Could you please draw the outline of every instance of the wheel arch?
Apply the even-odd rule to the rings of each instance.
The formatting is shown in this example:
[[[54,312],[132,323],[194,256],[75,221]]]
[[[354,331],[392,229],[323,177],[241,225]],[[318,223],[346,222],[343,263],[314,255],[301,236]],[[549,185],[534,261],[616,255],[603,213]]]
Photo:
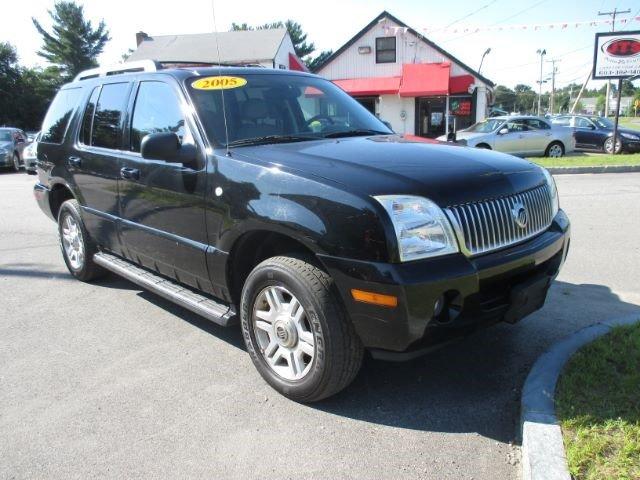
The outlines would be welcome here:
[[[58,219],[58,214],[61,206],[66,200],[75,199],[75,197],[73,193],[69,187],[63,183],[56,183],[51,186],[49,196],[49,207],[52,215],[54,219]]]
[[[474,147],[476,148],[492,150],[492,148],[488,143],[484,142],[480,142]]]

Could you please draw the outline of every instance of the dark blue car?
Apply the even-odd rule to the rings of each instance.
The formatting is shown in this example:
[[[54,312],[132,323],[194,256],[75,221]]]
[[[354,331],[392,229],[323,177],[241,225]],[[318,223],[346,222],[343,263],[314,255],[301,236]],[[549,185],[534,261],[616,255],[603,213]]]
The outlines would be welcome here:
[[[555,124],[568,127],[573,127],[575,131],[576,149],[600,150],[609,153],[614,153],[613,142],[613,137],[614,123],[607,118],[594,116],[572,115],[565,115],[554,118],[551,122]],[[622,151],[631,152],[635,152],[640,151],[640,131],[630,129],[618,128],[619,135],[616,141],[615,152],[618,153]]]

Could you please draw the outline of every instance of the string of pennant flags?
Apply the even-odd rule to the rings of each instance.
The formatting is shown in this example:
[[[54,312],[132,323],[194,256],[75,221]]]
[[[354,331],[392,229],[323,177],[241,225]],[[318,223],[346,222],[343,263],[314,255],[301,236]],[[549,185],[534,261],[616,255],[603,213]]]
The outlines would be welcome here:
[[[524,24],[502,25],[478,26],[464,26],[448,28],[429,27],[421,29],[424,33],[443,32],[458,34],[492,31],[502,31],[525,30],[531,31],[546,30],[565,30],[570,28],[593,27],[612,24],[612,20],[601,20],[562,22],[539,24]],[[384,25],[382,27],[386,34],[397,35],[401,33],[406,33],[408,29],[403,27]],[[636,21],[640,22],[640,16],[636,16],[628,18],[616,19],[616,25],[621,26]]]

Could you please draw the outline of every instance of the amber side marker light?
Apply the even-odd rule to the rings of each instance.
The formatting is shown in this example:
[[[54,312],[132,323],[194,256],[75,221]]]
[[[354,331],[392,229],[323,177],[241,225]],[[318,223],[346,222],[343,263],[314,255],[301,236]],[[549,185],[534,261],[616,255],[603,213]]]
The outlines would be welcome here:
[[[398,303],[398,300],[396,296],[380,294],[371,292],[364,291],[356,289],[352,289],[351,292],[352,296],[356,301],[366,303],[384,306],[389,307],[396,307]]]

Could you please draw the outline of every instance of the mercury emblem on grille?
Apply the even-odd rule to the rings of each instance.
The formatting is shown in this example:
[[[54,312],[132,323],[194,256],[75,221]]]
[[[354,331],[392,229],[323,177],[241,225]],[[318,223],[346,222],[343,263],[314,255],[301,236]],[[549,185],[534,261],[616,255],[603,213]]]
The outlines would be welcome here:
[[[517,226],[523,229],[526,228],[528,221],[528,214],[526,208],[522,202],[517,202],[513,205],[512,212],[513,218]]]

